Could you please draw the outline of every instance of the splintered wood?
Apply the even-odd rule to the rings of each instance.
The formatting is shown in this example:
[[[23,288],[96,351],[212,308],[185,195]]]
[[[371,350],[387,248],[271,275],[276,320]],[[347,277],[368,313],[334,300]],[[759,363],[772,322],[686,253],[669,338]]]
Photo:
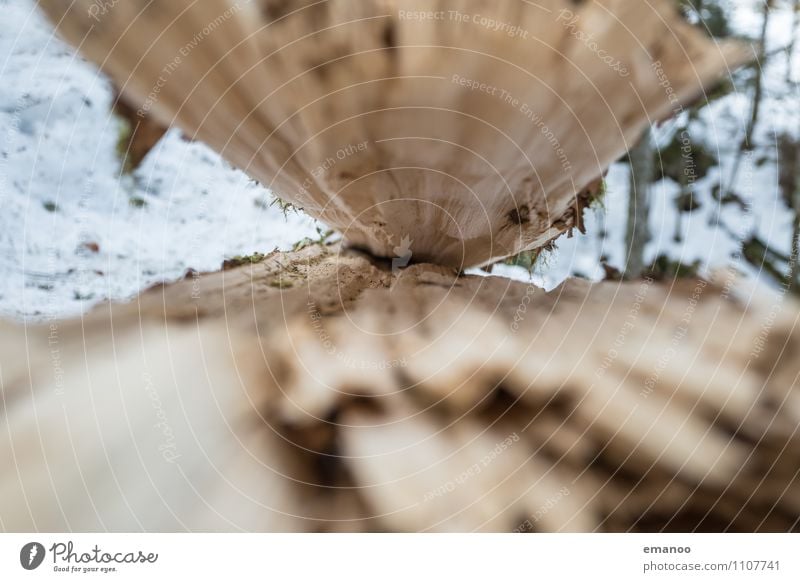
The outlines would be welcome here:
[[[679,18],[673,0],[630,0],[507,2],[480,0],[352,0],[304,1],[159,0],[148,2],[117,2],[101,11],[96,0],[44,0],[40,3],[63,36],[108,73],[139,118],[177,126],[190,138],[202,141],[284,199],[343,233],[347,240],[377,256],[391,257],[405,236],[416,259],[462,269],[543,246],[563,232],[580,227],[583,209],[590,200],[586,189],[638,140],[644,128],[672,115],[752,53],[735,44],[714,42]]]
[[[353,251],[315,245],[296,253],[274,253],[264,261],[152,289],[130,305],[101,307],[83,322],[59,322],[56,327],[62,371],[59,383],[53,378],[48,345],[55,333],[48,328],[29,328],[30,368],[19,343],[2,350],[8,429],[0,442],[0,460],[14,470],[3,478],[0,511],[7,527],[30,529],[239,529],[277,531],[644,531],[679,530],[785,531],[795,529],[800,515],[800,470],[797,306],[787,298],[732,298],[722,285],[697,280],[588,283],[574,279],[551,292],[496,277],[460,276],[447,268],[424,264],[393,272],[390,265]]]
[[[797,304],[762,289],[748,295],[739,281],[568,282],[551,292],[497,277],[464,276],[462,270],[541,247],[571,229],[583,230],[583,209],[602,193],[602,175],[652,124],[672,115],[746,56],[741,46],[710,41],[678,17],[672,0],[489,2],[485,0],[333,0],[322,2],[183,0],[98,4],[89,0],[40,0],[59,32],[111,76],[141,130],[126,144],[138,160],[169,124],[204,143],[282,197],[342,233],[345,246],[316,245],[150,290],[129,305],[100,307],[84,320],[6,331],[0,356],[6,428],[0,432],[0,463],[13,469],[0,477],[0,514],[4,528],[28,530],[523,531],[797,530],[800,516]]]

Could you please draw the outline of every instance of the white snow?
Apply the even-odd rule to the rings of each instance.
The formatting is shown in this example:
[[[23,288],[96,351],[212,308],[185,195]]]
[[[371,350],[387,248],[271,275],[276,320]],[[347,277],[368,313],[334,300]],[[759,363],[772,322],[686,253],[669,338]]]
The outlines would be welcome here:
[[[190,268],[200,271],[217,270],[225,257],[287,248],[304,237],[316,237],[315,221],[297,214],[284,215],[277,206],[269,207],[270,193],[227,164],[202,144],[185,142],[176,131],[170,131],[133,176],[121,176],[116,144],[119,134],[118,120],[110,114],[111,89],[105,78],[58,39],[31,0],[0,1],[0,189],[0,315],[38,317],[74,315],[103,299],[125,300],[155,282],[178,279]],[[92,252],[84,243],[97,243],[100,252]],[[143,207],[132,206],[131,200],[145,200]]]

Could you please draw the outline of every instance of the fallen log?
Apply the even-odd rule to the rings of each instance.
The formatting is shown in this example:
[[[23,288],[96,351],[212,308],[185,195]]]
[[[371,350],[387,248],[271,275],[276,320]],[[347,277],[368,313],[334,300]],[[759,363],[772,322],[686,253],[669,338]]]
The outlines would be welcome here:
[[[670,1],[519,2],[235,2],[178,0],[106,4],[41,0],[59,32],[107,71],[132,110],[155,128],[177,125],[292,203],[342,232],[345,242],[268,255],[147,291],[129,305],[102,305],[84,319],[27,327],[4,325],[0,353],[3,416],[0,455],[0,519],[11,530],[524,531],[796,531],[799,513],[797,305],[765,289],[745,293],[742,282],[711,282],[698,279],[589,283],[573,279],[551,292],[507,279],[463,274],[464,269],[544,246],[561,233],[583,227],[582,210],[599,192],[602,173],[654,122],[669,116],[744,57],[741,46],[708,41],[678,18]]]
[[[393,273],[389,263],[339,246],[314,245],[294,253],[274,253],[261,261],[151,289],[129,305],[104,305],[82,320],[16,330],[1,351],[6,428],[0,441],[2,465],[15,468],[3,476],[0,509],[4,525],[10,529],[146,530],[373,531],[787,531],[796,529],[800,509],[798,310],[788,299],[734,296],[721,285],[700,280],[608,282],[593,285],[575,279],[550,292],[498,277],[464,276],[446,267],[420,264]]]

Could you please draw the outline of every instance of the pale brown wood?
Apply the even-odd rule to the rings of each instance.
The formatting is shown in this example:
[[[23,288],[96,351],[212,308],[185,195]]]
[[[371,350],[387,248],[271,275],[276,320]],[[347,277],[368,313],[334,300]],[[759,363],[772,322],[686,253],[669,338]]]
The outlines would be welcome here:
[[[348,245],[317,245],[149,290],[128,305],[103,305],[82,320],[27,327],[4,325],[0,353],[4,417],[0,440],[0,495],[2,526],[14,530],[59,530],[464,531],[795,530],[800,512],[797,304],[778,294],[730,280],[567,282],[552,292],[498,277],[464,276],[461,269],[543,245],[559,233],[581,225],[581,208],[595,196],[604,170],[637,139],[645,125],[667,116],[742,57],[739,46],[714,44],[678,20],[668,0],[500,2],[274,2],[172,1],[116,3],[102,14],[92,14],[90,2],[41,2],[62,34],[110,74],[130,104],[163,125],[176,125],[299,206],[343,232]],[[479,23],[400,16],[401,9],[478,15],[518,26],[517,36]],[[597,47],[618,58],[623,71],[599,61]],[[549,133],[522,111],[530,103]],[[581,34],[594,33],[593,49]]]
[[[55,323],[62,382],[55,382],[48,326],[14,330],[15,348],[2,350],[5,426],[0,437],[0,463],[13,469],[3,475],[0,514],[7,529],[181,529],[473,531],[792,530],[800,513],[798,425],[800,417],[797,305],[761,289],[759,302],[726,296],[721,286],[700,280],[609,282],[593,285],[574,279],[551,292],[496,277],[462,276],[445,267],[422,264],[392,273],[391,264],[333,246],[314,245],[296,253],[275,253],[263,261],[149,290],[129,305],[102,306],[82,321]],[[167,438],[159,425],[161,410],[174,439]]]
[[[559,234],[580,225],[583,207],[592,200],[585,188],[637,141],[644,128],[669,116],[746,57],[741,45],[714,43],[679,19],[673,0],[524,1],[455,0],[286,2],[282,1],[182,0],[115,3],[100,15],[93,0],[42,0],[41,4],[65,38],[78,47],[112,77],[132,107],[207,144],[280,196],[343,233],[350,242],[378,256],[393,257],[404,238],[417,259],[464,269],[543,246]]]

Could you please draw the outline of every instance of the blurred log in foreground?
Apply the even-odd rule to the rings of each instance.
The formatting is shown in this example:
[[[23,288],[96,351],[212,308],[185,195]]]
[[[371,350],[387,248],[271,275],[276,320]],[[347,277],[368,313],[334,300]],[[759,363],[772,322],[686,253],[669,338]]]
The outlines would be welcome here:
[[[671,530],[796,531],[800,514],[800,409],[797,306],[765,292],[729,299],[720,287],[698,280],[587,283],[573,279],[552,292],[496,277],[460,276],[447,268],[421,264],[393,273],[390,264],[350,251],[315,245],[294,253],[274,253],[262,261],[148,290],[129,305],[100,307],[83,320],[4,330],[1,351],[3,414],[0,435],[0,523],[8,530],[50,530],[473,531],[652,531]]]

